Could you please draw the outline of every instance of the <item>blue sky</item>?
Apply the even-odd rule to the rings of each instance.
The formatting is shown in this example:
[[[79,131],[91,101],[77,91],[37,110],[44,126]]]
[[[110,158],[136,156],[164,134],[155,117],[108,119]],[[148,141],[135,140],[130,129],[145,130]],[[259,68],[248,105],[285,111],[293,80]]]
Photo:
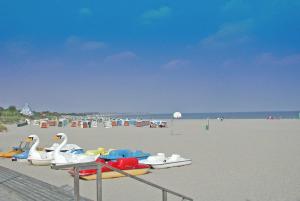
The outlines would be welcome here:
[[[299,80],[300,76],[300,0],[271,0],[251,1],[247,0],[205,1],[160,0],[146,1],[134,0],[122,1],[111,0],[61,1],[57,0],[47,1],[14,1],[2,0],[0,4],[0,89],[1,93],[0,102],[1,106],[16,105],[21,106],[28,101],[34,109],[71,112],[95,111],[106,112],[170,112],[174,111],[191,112],[251,111],[280,110],[299,110],[300,106]]]

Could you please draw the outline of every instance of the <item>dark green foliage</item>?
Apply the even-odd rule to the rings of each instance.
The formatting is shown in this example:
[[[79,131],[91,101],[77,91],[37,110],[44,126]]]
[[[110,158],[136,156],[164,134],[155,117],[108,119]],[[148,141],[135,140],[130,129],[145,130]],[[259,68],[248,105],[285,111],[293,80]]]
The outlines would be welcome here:
[[[24,119],[24,118],[16,108],[15,106],[11,106],[6,109],[0,110],[0,122],[1,122],[5,124],[12,124],[18,122],[23,119]]]

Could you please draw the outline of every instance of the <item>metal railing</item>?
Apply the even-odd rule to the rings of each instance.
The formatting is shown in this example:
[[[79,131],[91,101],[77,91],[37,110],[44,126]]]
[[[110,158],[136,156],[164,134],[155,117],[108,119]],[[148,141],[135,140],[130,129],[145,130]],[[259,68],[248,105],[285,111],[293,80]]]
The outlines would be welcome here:
[[[161,190],[162,192],[162,199],[163,201],[167,201],[167,193],[169,193],[181,198],[182,198],[182,201],[186,200],[193,201],[193,199],[189,197],[176,192],[163,187],[156,184],[143,179],[111,166],[103,163],[90,162],[88,163],[79,163],[75,164],[59,165],[52,165],[51,168],[56,170],[70,168],[74,168],[74,197],[75,201],[79,201],[80,199],[79,178],[80,180],[79,172],[80,170],[89,169],[96,169],[97,171],[96,183],[97,189],[97,201],[102,201],[102,183],[101,170],[102,166],[104,166],[108,168],[121,174],[131,178],[148,185]]]

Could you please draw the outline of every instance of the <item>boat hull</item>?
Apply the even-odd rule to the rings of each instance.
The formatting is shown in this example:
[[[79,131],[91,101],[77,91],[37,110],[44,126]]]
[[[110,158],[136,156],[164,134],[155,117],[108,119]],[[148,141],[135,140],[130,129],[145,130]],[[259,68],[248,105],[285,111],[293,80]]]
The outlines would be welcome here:
[[[188,165],[189,165],[193,162],[190,160],[188,160],[186,161],[171,162],[167,163],[153,164],[147,164],[150,165],[152,168],[157,169],[161,169],[165,168],[178,167]]]
[[[110,171],[108,172],[102,172],[102,179],[107,179],[123,177],[126,175],[124,175],[114,171]],[[122,170],[125,172],[131,175],[136,175],[134,176],[146,174],[149,172],[149,168],[144,168],[142,169],[138,169],[126,170]],[[93,175],[81,176],[80,177],[81,179],[86,180],[96,180],[97,176],[97,174],[91,174]]]
[[[106,160],[117,160],[123,158],[137,158],[138,160],[142,160],[147,159],[150,155],[151,154],[140,151],[136,151],[134,152],[130,150],[124,149],[125,150],[122,149],[118,150],[114,150],[110,151],[108,155],[100,155],[99,158]]]
[[[41,160],[37,159],[28,159],[29,164],[39,166],[47,166],[51,164],[52,159],[45,159]]]
[[[28,162],[28,159],[14,158],[12,158],[12,161],[17,162]]]

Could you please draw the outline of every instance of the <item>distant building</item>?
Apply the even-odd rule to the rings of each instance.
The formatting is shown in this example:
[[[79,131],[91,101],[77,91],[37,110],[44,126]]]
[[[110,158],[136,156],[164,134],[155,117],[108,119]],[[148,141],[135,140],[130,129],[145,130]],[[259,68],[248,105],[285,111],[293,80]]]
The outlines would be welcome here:
[[[28,103],[26,103],[20,112],[22,114],[26,116],[32,116],[33,114],[33,113]]]

